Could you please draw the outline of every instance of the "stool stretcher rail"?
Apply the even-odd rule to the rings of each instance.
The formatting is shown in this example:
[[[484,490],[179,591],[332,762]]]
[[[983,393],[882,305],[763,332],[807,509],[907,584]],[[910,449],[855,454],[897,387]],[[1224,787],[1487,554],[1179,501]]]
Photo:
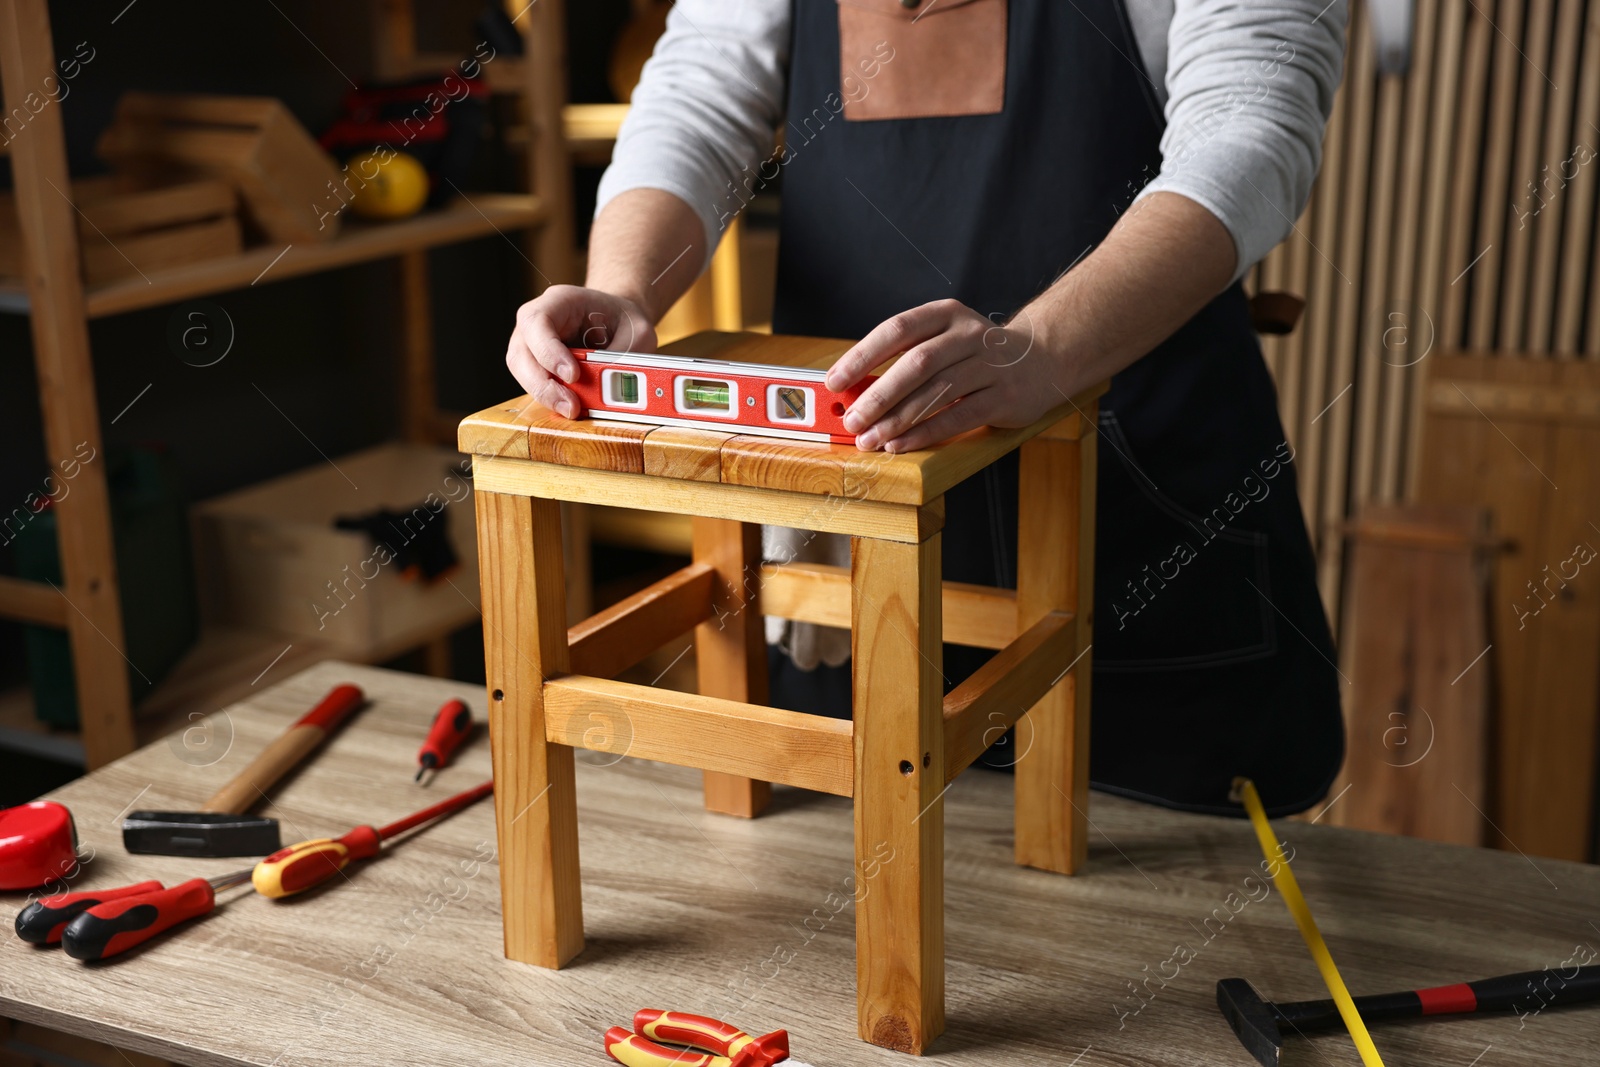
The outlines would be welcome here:
[[[712,617],[714,568],[696,561],[568,629],[569,661],[574,673],[611,678],[639,662],[657,649]]]
[[[763,614],[792,620],[844,628],[850,627],[849,568],[824,564],[794,562],[780,565],[766,562],[761,568]],[[942,590],[943,636],[946,643],[999,650],[1009,645],[1018,634],[1015,590],[959,582],[945,581]]]
[[[1066,667],[1077,657],[1077,629],[1071,612],[1051,612],[993,657],[943,699],[947,782],[954,779],[1067,675]],[[1019,751],[1027,751],[1026,738],[1018,742]]]
[[[572,675],[551,680],[544,686],[545,739],[558,744],[722,772],[848,797],[853,794],[853,731],[851,722],[718,698],[599,678]]]

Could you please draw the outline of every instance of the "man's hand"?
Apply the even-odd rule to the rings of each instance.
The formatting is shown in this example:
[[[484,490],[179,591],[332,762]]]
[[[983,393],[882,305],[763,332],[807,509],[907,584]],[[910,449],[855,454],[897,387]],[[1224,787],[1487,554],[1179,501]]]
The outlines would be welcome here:
[[[506,363],[512,374],[535,401],[566,418],[576,418],[582,411],[576,394],[564,385],[578,380],[578,361],[570,354],[569,347],[651,352],[657,344],[654,329],[644,309],[636,301],[597,290],[567,285],[554,285],[518,309],[517,323],[507,348]]]
[[[1237,251],[1231,234],[1211,211],[1179,194],[1159,191],[1135,203],[1098,247],[1001,327],[953,299],[927,304],[887,319],[837,361],[826,377],[828,389],[845,389],[894,356],[902,357],[852,405],[844,421],[860,448],[900,452],[927,447],[978,426],[1024,427],[1083,389],[1106,380],[1152,350],[1227,287],[1234,272]]]
[[[678,196],[655,189],[639,188],[626,191],[609,202],[597,218],[590,233],[587,288],[555,284],[519,309],[505,359],[509,370],[535,401],[565,417],[575,418],[582,412],[576,395],[565,385],[578,379],[578,365],[567,346],[650,353],[658,344],[653,325],[692,284],[706,257],[706,233],[698,214]]]
[[[1054,382],[1059,370],[1042,350],[1034,350],[1034,340],[1026,312],[1003,327],[955,300],[942,300],[917,307],[886,320],[837,360],[824,381],[830,390],[846,389],[892,357],[901,356],[894,366],[880,376],[850,408],[845,417],[845,428],[856,435],[858,448],[896,453],[927,447],[979,426],[1024,427],[1064,400]]]

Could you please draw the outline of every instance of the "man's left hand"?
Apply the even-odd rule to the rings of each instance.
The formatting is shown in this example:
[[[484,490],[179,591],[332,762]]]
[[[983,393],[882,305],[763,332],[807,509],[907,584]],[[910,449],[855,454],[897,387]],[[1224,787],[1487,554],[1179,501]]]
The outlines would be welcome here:
[[[845,428],[856,435],[858,448],[896,453],[927,447],[979,426],[1020,427],[1028,425],[1064,400],[1055,380],[1059,369],[1043,350],[1036,351],[1031,321],[1026,310],[1003,327],[954,299],[946,299],[922,305],[887,319],[836,361],[824,381],[832,391],[847,388],[896,355],[901,358],[878,378],[846,412]]]

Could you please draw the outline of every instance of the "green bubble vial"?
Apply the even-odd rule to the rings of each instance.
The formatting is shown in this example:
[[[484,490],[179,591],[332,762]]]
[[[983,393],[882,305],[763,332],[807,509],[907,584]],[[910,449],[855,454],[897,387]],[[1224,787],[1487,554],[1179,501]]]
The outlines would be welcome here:
[[[731,412],[730,395],[730,385],[726,382],[691,378],[684,380],[682,391],[684,409],[691,411],[704,411],[726,413]]]

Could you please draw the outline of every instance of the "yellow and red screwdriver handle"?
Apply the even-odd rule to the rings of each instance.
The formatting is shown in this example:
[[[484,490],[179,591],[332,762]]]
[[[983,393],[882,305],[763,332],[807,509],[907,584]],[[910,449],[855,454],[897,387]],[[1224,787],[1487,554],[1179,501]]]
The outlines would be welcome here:
[[[325,838],[310,840],[286,847],[261,860],[253,870],[251,880],[257,892],[270,898],[281,898],[302,892],[330,879],[355,860],[369,858],[379,853],[382,839],[373,827],[362,824],[336,839]]]
[[[105,959],[130,949],[180,923],[209,913],[215,908],[217,891],[241,884],[250,878],[250,869],[212,879],[196,878],[164,889],[112,899],[88,908],[70,921],[62,933],[62,943],[66,954],[80,960],[91,961]]]
[[[14,927],[20,939],[33,944],[45,945],[59,943],[66,926],[78,915],[102,903],[158,892],[166,888],[160,881],[152,880],[125,886],[54,895],[30,903],[17,914]]]
[[[418,752],[419,769],[414,780],[422,783],[424,775],[446,766],[450,758],[472,731],[475,725],[470,708],[460,699],[449,700],[439,709],[425,741]]]
[[[635,1033],[621,1027],[613,1027],[605,1033],[604,1043],[607,1054],[627,1067],[769,1067],[789,1058],[788,1033],[782,1029],[757,1038],[729,1024],[703,1016],[642,1008],[634,1017]],[[668,1048],[656,1042],[667,1042],[705,1051],[687,1051]]]
[[[361,825],[337,839],[315,839],[284,848],[260,861],[250,876],[257,893],[272,898],[281,898],[300,893],[332,878],[352,862],[378,855],[382,842],[423,824],[448,816],[491,794],[494,786],[491,780],[381,828]]]

